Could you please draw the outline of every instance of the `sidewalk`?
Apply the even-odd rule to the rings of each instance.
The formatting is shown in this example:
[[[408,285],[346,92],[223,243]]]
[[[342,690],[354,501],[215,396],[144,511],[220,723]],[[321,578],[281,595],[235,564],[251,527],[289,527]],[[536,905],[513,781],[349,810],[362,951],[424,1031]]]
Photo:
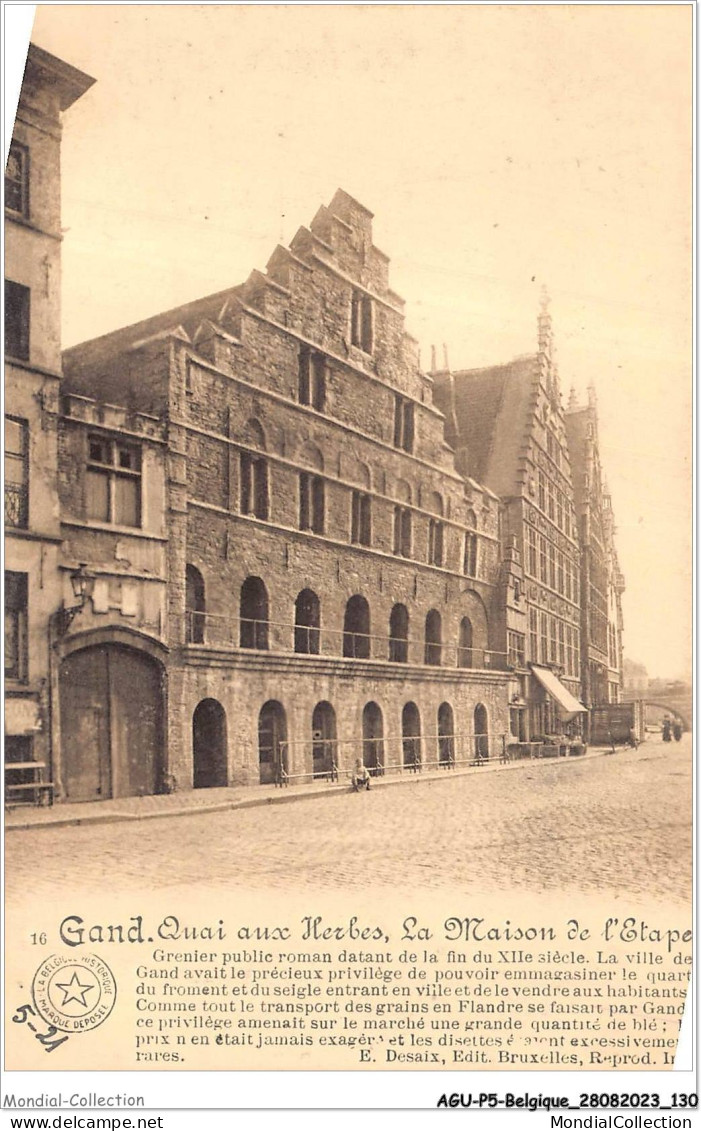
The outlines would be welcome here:
[[[286,803],[299,800],[348,793],[351,789],[348,775],[342,775],[338,782],[317,782],[279,787],[268,785],[215,788],[163,795],[123,798],[101,801],[77,803],[59,803],[53,806],[26,806],[5,810],[5,830],[87,825],[123,821],[135,821],[178,816],[191,816],[207,813]],[[534,769],[555,764],[576,764],[611,752],[609,747],[590,748],[585,756],[578,757],[535,759],[524,759],[513,762],[492,761],[482,765],[455,769],[438,769],[413,773],[409,772],[373,779],[372,789],[445,781],[452,778],[496,772],[511,772],[526,768]]]

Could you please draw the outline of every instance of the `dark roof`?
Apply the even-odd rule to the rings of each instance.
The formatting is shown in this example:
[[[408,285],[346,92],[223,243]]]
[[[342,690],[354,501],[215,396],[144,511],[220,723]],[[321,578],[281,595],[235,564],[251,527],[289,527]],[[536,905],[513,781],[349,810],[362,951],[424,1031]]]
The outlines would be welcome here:
[[[182,328],[190,339],[203,319],[210,318],[216,321],[226,302],[236,294],[240,288],[234,287],[175,308],[69,348],[63,352],[63,367],[65,375],[95,366],[123,352],[136,344],[159,334]]]
[[[538,382],[537,356],[529,354],[504,365],[475,370],[458,371],[453,374],[455,412],[460,435],[459,444],[466,449],[469,474],[500,496],[507,496],[517,493],[517,476],[520,452],[527,441]]]

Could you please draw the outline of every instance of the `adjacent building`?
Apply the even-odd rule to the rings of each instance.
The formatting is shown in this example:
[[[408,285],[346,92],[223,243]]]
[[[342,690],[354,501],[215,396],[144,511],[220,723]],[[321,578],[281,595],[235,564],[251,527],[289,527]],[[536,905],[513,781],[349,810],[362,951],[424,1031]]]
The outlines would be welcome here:
[[[47,781],[51,771],[52,640],[67,584],[59,567],[60,527],[58,483],[58,431],[61,364],[60,321],[60,267],[61,245],[60,182],[61,115],[86,93],[95,80],[40,48],[30,45],[5,176],[5,549],[5,762],[16,767],[37,762]],[[8,779],[18,793],[34,779],[34,772],[16,768]]]
[[[512,734],[531,739],[577,730],[585,714],[581,698],[580,586],[580,548],[566,426],[553,347],[552,321],[545,298],[538,321],[538,351],[505,364],[474,370],[434,372],[435,401],[446,417],[446,437],[456,452],[456,463],[466,477],[474,477],[500,497],[504,508],[502,534],[506,558],[520,562],[522,574],[518,602],[505,603],[503,630],[519,686],[512,707]]]
[[[622,677],[622,595],[625,589],[625,581],[619,566],[615,544],[615,526],[610,494],[603,475],[600,456],[598,419],[595,390],[590,386],[587,405],[579,406],[575,394],[571,395],[565,419],[573,476],[575,506],[579,532],[581,577],[580,627],[582,699],[587,708],[619,703]]]

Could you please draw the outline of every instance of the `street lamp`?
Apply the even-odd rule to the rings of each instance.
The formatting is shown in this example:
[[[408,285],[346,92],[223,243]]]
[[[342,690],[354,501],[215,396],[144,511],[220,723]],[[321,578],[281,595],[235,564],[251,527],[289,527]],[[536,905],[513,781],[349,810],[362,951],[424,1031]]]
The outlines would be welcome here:
[[[66,607],[64,603],[54,614],[57,634],[60,637],[65,635],[76,616],[82,611],[88,599],[91,595],[94,587],[95,575],[88,570],[87,563],[81,563],[77,569],[71,573],[70,578],[72,590],[77,602],[74,606]]]

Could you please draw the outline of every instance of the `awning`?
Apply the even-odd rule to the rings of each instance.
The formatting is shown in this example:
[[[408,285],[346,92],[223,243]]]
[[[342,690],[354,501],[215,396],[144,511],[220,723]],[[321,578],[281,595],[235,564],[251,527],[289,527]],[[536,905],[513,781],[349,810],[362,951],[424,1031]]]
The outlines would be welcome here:
[[[586,712],[587,708],[577,700],[550,670],[531,665],[532,673],[547,692],[560,706],[563,710],[562,721],[569,721],[577,714]]]

